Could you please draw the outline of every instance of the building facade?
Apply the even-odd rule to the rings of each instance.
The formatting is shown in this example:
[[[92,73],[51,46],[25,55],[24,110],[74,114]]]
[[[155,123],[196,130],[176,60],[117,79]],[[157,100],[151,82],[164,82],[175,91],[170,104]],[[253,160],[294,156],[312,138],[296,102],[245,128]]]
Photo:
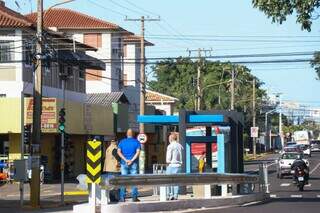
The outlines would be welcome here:
[[[44,21],[44,26],[56,31],[64,32],[72,38],[79,42],[95,47],[98,51],[86,51],[86,53],[105,62],[106,66],[105,71],[90,69],[86,69],[86,93],[99,93],[124,92],[129,101],[129,127],[138,132],[138,125],[136,121],[136,117],[139,113],[140,107],[140,97],[139,93],[140,87],[140,57],[141,38],[115,24],[75,11],[68,9],[59,8],[57,9],[52,9],[46,13]],[[25,16],[34,22],[36,21],[36,14],[34,13]],[[146,40],[145,46],[152,46],[154,45]],[[64,17],[59,19],[55,17]]]
[[[59,33],[54,32],[46,28],[44,32],[44,53],[45,58],[42,71],[43,77],[42,96],[43,94],[41,123],[42,129],[41,153],[47,174],[53,179],[57,177],[60,172],[60,135],[57,128],[58,124],[58,113],[62,106],[62,102],[65,101],[66,115],[67,148],[66,155],[66,177],[74,177],[78,174],[84,172],[85,166],[85,147],[88,135],[101,135],[110,136],[114,135],[114,123],[109,121],[114,119],[113,107],[106,107],[86,103],[86,80],[85,69],[105,70],[105,64],[91,56],[85,54],[86,50],[97,50],[94,47],[74,41]],[[0,113],[1,120],[0,127],[0,148],[1,160],[11,161],[20,158],[21,136],[23,131],[22,126],[32,124],[33,102],[32,98],[33,92],[33,81],[36,35],[34,23],[22,15],[6,7],[2,2],[0,8]],[[67,74],[65,100],[62,100],[62,83],[61,74]],[[24,144],[25,152],[28,156],[28,144]]]

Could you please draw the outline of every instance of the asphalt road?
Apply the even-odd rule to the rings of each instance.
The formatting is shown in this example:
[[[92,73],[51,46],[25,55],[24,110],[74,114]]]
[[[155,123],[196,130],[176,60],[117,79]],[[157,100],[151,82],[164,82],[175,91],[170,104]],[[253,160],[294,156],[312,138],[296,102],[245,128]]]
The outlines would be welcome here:
[[[241,207],[233,207],[225,209],[217,209],[210,211],[216,213],[279,213],[277,212],[286,213],[319,213],[320,211],[320,152],[316,153],[312,153],[312,157],[309,158],[310,164],[310,176],[309,185],[305,186],[305,190],[301,193],[298,189],[292,182],[292,178],[288,176],[282,179],[278,179],[276,173],[276,164],[271,164],[267,167],[269,172],[270,194],[271,200],[265,203],[259,203],[247,206]],[[257,170],[257,166],[251,165],[245,167],[246,171],[250,171],[253,172]],[[276,158],[276,155],[272,155],[267,158]]]

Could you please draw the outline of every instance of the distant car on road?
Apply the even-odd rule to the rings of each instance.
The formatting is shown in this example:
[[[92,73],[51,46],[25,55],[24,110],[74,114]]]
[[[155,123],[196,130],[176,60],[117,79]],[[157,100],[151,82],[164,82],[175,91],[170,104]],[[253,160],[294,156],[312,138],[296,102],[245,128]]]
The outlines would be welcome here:
[[[300,144],[296,145],[298,146],[300,150],[305,154],[303,155],[306,155],[310,157],[311,157],[311,149],[310,145]]]
[[[306,159],[305,158],[302,152],[286,152],[282,154],[278,160],[277,169],[277,177],[281,179],[286,175],[291,175],[291,166],[296,159],[297,159],[298,155],[303,155],[303,157],[302,157],[308,167],[309,167],[309,161]]]
[[[289,142],[287,142],[286,145],[286,147],[294,146],[298,144],[297,143],[293,141]]]
[[[286,152],[299,152],[300,150],[298,146],[297,148],[297,144],[294,142],[287,142],[286,145],[279,153],[282,154]]]
[[[310,143],[311,148],[311,152],[313,152],[320,151],[320,140],[312,140]]]

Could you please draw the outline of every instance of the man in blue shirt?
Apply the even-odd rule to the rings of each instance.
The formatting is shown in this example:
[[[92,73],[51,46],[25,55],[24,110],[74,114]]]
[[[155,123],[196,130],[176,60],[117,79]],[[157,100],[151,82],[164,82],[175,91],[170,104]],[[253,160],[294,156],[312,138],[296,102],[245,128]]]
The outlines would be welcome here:
[[[121,174],[124,175],[129,175],[129,174],[133,175],[137,174],[138,170],[138,158],[140,153],[140,149],[141,149],[140,143],[137,139],[133,138],[133,133],[132,129],[128,129],[127,132],[127,138],[121,140],[118,146],[118,154],[121,159],[120,166],[121,164]],[[139,201],[138,196],[138,192],[137,187],[133,186],[132,189],[132,199],[135,203]],[[120,190],[120,202],[124,202],[125,201],[126,191],[125,187],[121,187]]]

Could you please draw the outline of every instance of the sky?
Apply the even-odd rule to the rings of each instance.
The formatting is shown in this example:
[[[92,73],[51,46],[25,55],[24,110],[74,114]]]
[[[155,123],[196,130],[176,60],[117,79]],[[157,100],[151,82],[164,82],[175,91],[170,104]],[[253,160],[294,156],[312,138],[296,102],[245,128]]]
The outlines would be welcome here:
[[[140,23],[124,21],[126,15],[129,18],[138,18],[143,15],[153,18],[160,16],[161,21],[146,22],[146,39],[154,43],[155,47],[148,47],[145,57],[165,57],[188,56],[187,49],[196,49],[201,48],[212,49],[211,56],[270,53],[309,52],[320,50],[320,29],[319,20],[315,20],[311,32],[302,31],[300,25],[296,24],[294,15],[281,25],[274,23],[258,10],[252,7],[251,0],[157,0],[77,0],[62,6],[79,11],[117,24],[130,31],[139,34],[140,30]],[[320,85],[320,81],[316,80],[316,74],[307,61],[303,63],[265,64],[246,64],[259,79],[264,82],[264,86],[270,94],[281,92],[284,100],[297,101],[304,105],[320,106]],[[11,0],[5,2],[9,7],[22,13],[27,13],[35,10],[35,0],[16,0],[20,6],[20,8]],[[255,58],[248,59],[244,58],[232,59],[231,61],[291,59],[311,58],[311,56],[292,56],[290,57]],[[44,0],[45,9],[60,1],[56,0]],[[194,57],[196,53],[192,53]]]

